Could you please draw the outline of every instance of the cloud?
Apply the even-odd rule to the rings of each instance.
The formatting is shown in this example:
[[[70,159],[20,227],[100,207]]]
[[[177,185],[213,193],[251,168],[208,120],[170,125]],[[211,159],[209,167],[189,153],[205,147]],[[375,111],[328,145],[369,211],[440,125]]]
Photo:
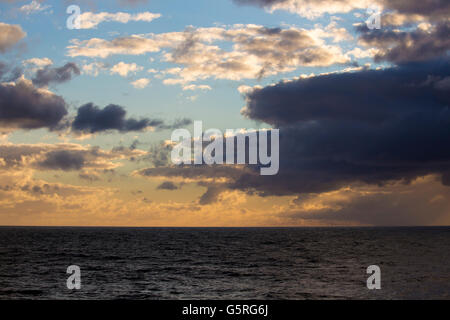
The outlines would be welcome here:
[[[358,59],[365,58],[372,58],[377,54],[377,50],[373,48],[370,48],[366,50],[364,50],[358,47],[355,47],[355,48],[351,50],[346,52],[347,55],[351,55]]]
[[[314,19],[325,14],[329,14],[346,13],[357,9],[361,10],[365,10],[371,6],[376,6],[381,8],[381,10],[402,14],[404,20],[417,20],[418,17],[426,17],[427,19],[435,21],[445,19],[450,15],[450,3],[446,0],[429,0],[427,1],[417,0],[328,0],[231,0],[238,5],[252,5],[267,9],[270,13],[277,10],[282,10],[297,14],[308,19]]]
[[[427,79],[433,75],[442,80],[450,72],[447,60],[422,63],[414,63],[402,66],[377,70],[364,70],[356,72],[326,74],[302,79],[281,82],[275,85],[256,89],[247,94],[247,104],[242,112],[249,118],[276,125],[284,125],[298,122],[340,120],[344,121],[351,120],[377,124],[405,113],[418,112],[427,107],[430,111],[442,110],[450,101],[448,95],[431,83],[427,83]]]
[[[166,124],[159,126],[163,129],[175,129],[184,127],[189,125],[192,124],[192,120],[188,118],[179,118],[181,119],[177,119],[171,124]]]
[[[46,89],[35,87],[32,82],[22,77],[15,82],[0,83],[0,130],[5,133],[17,129],[33,129],[46,128],[50,130],[60,130],[71,126],[73,134],[89,134],[114,130],[122,132],[141,131],[148,129],[164,130],[177,128],[192,123],[190,119],[179,119],[170,124],[158,119],[140,118],[142,119],[126,118],[126,110],[120,106],[111,104],[102,109],[91,103],[85,104],[79,108],[74,119],[68,118],[67,105],[63,98]],[[42,86],[52,82],[60,82],[71,76],[72,66],[67,68],[40,69],[33,80],[35,84]],[[8,69],[6,65],[0,64],[0,79],[5,79],[15,74]]]
[[[278,174],[273,176],[260,176],[257,166],[238,167],[234,166],[169,166],[143,169],[134,173],[137,175],[183,183],[199,183],[208,189],[201,203],[211,203],[222,192],[228,190],[240,190],[250,195],[269,196],[279,196],[321,194],[352,186],[356,187],[369,186],[387,189],[394,184],[408,185],[425,176],[433,175],[441,178],[443,184],[448,184],[450,172],[450,150],[444,146],[450,145],[450,114],[448,107],[450,100],[445,86],[450,72],[450,62],[447,58],[375,70],[364,70],[348,73],[335,73],[288,81],[283,81],[277,84],[245,91],[247,102],[244,114],[252,120],[262,121],[280,129],[280,169]]]
[[[118,64],[114,65],[111,69],[111,74],[118,74],[123,77],[127,77],[129,73],[135,73],[139,71],[143,70],[143,67],[139,66],[135,63],[128,64],[123,62],[119,62]]]
[[[22,39],[26,36],[26,34],[19,25],[11,25],[0,22],[0,53],[4,53],[8,50],[10,49]]]
[[[125,24],[131,21],[140,21],[149,22],[162,16],[161,15],[149,12],[144,12],[135,14],[131,14],[123,12],[112,13],[104,12],[97,13],[89,12],[83,12],[80,16],[80,23],[81,21],[80,29],[89,29],[96,28],[100,23],[105,22],[117,22]]]
[[[291,27],[287,29],[271,28],[255,25],[235,25],[227,28],[188,28],[183,32],[176,32],[145,35],[136,35],[108,40],[95,38],[82,41],[75,39],[68,48],[68,55],[72,57],[80,56],[105,58],[114,54],[120,54],[139,55],[154,52],[159,52],[165,48],[171,49],[163,55],[163,59],[168,62],[183,66],[178,68],[169,68],[162,73],[173,76],[164,80],[164,84],[182,84],[210,78],[235,80],[260,78],[284,72],[292,71],[301,66],[329,66],[335,64],[344,64],[349,62],[349,58],[343,54],[339,46],[328,45],[324,39],[335,39],[340,42],[345,36],[333,25],[327,30],[316,29],[308,30]],[[231,49],[223,49],[218,46],[219,41],[223,43],[231,43]]]
[[[23,61],[23,64],[28,66],[31,65],[39,68],[43,68],[49,66],[53,64],[53,61],[50,59],[45,57],[43,58],[31,58]]]
[[[63,143],[65,144],[40,144],[6,144],[0,145],[0,171],[4,170],[9,172],[22,171],[29,169],[45,171],[49,170],[78,171],[82,169],[91,170],[92,173],[115,169],[121,165],[117,160],[124,160],[142,156],[147,153],[139,150],[133,150],[126,148],[115,148],[111,150],[103,150],[97,147],[82,146],[77,144]]]
[[[192,90],[192,91],[197,90],[211,90],[211,87],[208,85],[202,85],[190,84],[192,85],[187,85],[183,87],[184,92],[185,91]]]
[[[445,0],[428,0],[424,1],[420,0],[381,0],[380,3],[382,7],[389,10],[393,10],[398,13],[402,14],[407,17],[412,21],[417,20],[417,16],[421,17],[422,19],[434,22],[442,21],[447,19],[450,14],[450,3]]]
[[[91,182],[95,181],[99,181],[100,179],[99,175],[96,173],[86,172],[82,172],[78,175],[80,179],[85,180]]]
[[[19,67],[12,67],[9,65],[0,61],[0,82],[13,82],[20,78],[23,74],[23,70]]]
[[[444,175],[450,170],[450,151],[444,146],[450,143],[450,115],[448,108],[450,100],[446,90],[440,89],[438,83],[444,80],[450,72],[450,63],[448,59],[404,65],[380,70],[364,70],[351,73],[325,75],[283,82],[247,93],[247,104],[242,113],[252,119],[266,122],[280,128],[280,172],[277,176],[265,178],[246,176],[240,178],[233,186],[238,189],[259,190],[262,194],[319,193],[337,189],[353,183],[362,183],[382,185],[396,181],[410,182],[419,177],[431,174]]]
[[[18,9],[18,10],[27,15],[33,14],[44,11],[45,10],[51,7],[52,6],[46,5],[42,5],[37,1],[33,0],[31,3],[24,5]]]
[[[124,108],[117,105],[111,104],[102,109],[90,103],[88,103],[80,107],[72,124],[72,129],[75,131],[79,131],[89,133],[94,133],[111,130],[116,130],[121,132],[138,131],[142,131],[151,127],[157,127],[164,124],[162,120],[152,120],[147,118],[143,118],[139,120],[132,118],[126,118],[126,112]]]
[[[73,75],[80,75],[80,70],[75,63],[67,63],[61,67],[48,67],[48,66],[43,69],[38,70],[32,80],[33,84],[39,87],[43,87],[47,86],[52,83],[63,83],[71,80]]]
[[[246,179],[250,177],[255,177],[260,174],[251,168],[243,166],[225,165],[216,165],[210,166],[206,165],[184,166],[168,166],[168,159],[164,159],[167,160],[153,168],[146,168],[138,170],[133,173],[134,176],[140,176],[154,179],[165,180],[175,183],[185,184],[188,183],[195,183],[199,186],[206,187],[206,191],[198,200],[199,205],[208,205],[218,201],[221,195],[232,190],[237,190],[236,184],[241,178]]]
[[[71,40],[71,45],[67,47],[69,48],[68,55],[72,57],[83,56],[105,58],[111,55],[123,54],[134,55],[140,55],[151,52],[157,52],[160,50],[159,43],[155,40],[142,37],[138,35],[132,35],[134,36],[116,38],[111,41],[97,38],[93,38],[88,40],[83,40],[81,41],[77,39]]]
[[[31,82],[21,77],[16,83],[4,83],[0,84],[0,127],[2,130],[21,129],[35,129],[42,128],[55,129],[67,113],[67,107],[63,98],[54,94],[47,90],[35,88]]]
[[[249,169],[238,166],[214,165],[216,166],[197,165],[193,166],[169,166],[150,168],[141,169],[134,172],[134,175],[138,176],[158,178],[165,180],[181,182],[186,183],[190,183],[194,182],[199,183],[217,183],[224,184],[236,180],[244,174],[253,174],[254,172]]]
[[[85,164],[85,160],[83,156],[78,152],[69,151],[65,150],[59,151],[52,151],[47,154],[45,159],[37,164],[43,168],[53,169],[51,170],[60,169],[65,171],[74,170],[78,170],[82,168]]]
[[[162,183],[156,188],[159,190],[167,190],[171,191],[179,189],[178,188],[174,183],[169,181],[166,181]]]
[[[232,1],[239,5],[252,5],[264,8],[271,12],[278,10],[283,10],[300,15],[300,16],[312,19],[316,18],[326,13],[332,14],[348,12],[358,8],[368,8],[370,4],[376,3],[376,1],[356,0],[234,0]]]
[[[19,224],[22,220],[26,224],[30,223],[29,218],[41,216],[43,224],[48,224],[48,214],[55,213],[55,218],[64,216],[68,213],[93,212],[101,207],[104,212],[118,212],[114,209],[109,210],[99,202],[94,205],[95,200],[101,198],[109,198],[108,205],[117,204],[117,189],[111,189],[104,185],[96,188],[79,185],[71,185],[44,181],[35,176],[35,171],[43,171],[47,174],[52,174],[64,175],[66,171],[71,173],[76,172],[80,178],[85,179],[89,176],[91,181],[105,172],[109,172],[123,164],[119,160],[126,160],[132,157],[142,156],[145,152],[137,150],[131,150],[126,148],[109,150],[74,144],[8,144],[0,144],[0,210],[2,218],[2,223],[8,223]],[[117,208],[123,205],[133,202],[123,202]],[[88,220],[89,214],[81,220]]]
[[[424,29],[418,28],[412,31],[403,31],[386,28],[379,30],[371,31],[363,25],[358,28],[361,33],[359,40],[361,44],[367,47],[376,47],[378,50],[374,57],[375,62],[388,61],[396,63],[402,63],[414,61],[423,61],[433,59],[447,54],[450,49],[450,23],[447,21],[438,23],[428,29]]]
[[[433,176],[427,176],[407,185],[398,183],[383,187],[373,186],[346,188],[326,193],[300,197],[295,200],[287,216],[293,220],[319,221],[343,225],[353,224],[394,226],[417,225],[434,225],[445,224],[445,221],[449,221],[450,197],[450,188],[444,186]]]
[[[211,185],[213,186],[208,186],[208,187],[205,193],[200,197],[199,202],[200,205],[208,205],[216,202],[219,200],[219,196],[226,190],[222,187]]]
[[[280,73],[292,71],[301,66],[325,66],[348,63],[348,59],[343,55],[339,47],[325,44],[323,37],[327,37],[331,34],[324,31],[299,29],[295,28],[284,29],[276,28],[270,28],[254,25],[238,25],[226,30],[221,28],[189,30],[182,34],[182,42],[177,45],[172,52],[165,54],[165,59],[170,62],[183,65],[186,67],[175,74],[179,78],[167,79],[166,83],[173,82],[185,83],[201,79],[213,78],[235,80],[261,78]],[[224,41],[230,41],[233,45],[233,50],[226,51],[208,43],[216,39]]]
[[[156,167],[163,167],[169,165],[170,161],[170,152],[172,149],[172,147],[170,143],[160,142],[159,144],[153,145],[151,146],[147,156],[144,159],[150,162]]]
[[[141,78],[132,82],[131,83],[134,88],[139,89],[145,89],[143,88],[147,87],[150,82],[150,80],[146,78]]]
[[[100,71],[103,70],[107,69],[107,65],[105,63],[99,62],[93,62],[91,63],[82,65],[81,69],[83,74],[85,74],[90,75],[95,77],[99,75]]]
[[[221,196],[226,200],[213,206],[199,206],[197,201],[171,201],[167,202],[153,201],[136,192],[124,198],[122,194],[124,190],[106,186],[95,186],[71,185],[59,183],[53,183],[20,174],[13,177],[7,172],[0,173],[0,220],[2,225],[48,225],[50,220],[53,225],[88,225],[92,226],[104,225],[107,219],[108,225],[123,226],[200,226],[208,226],[267,225],[268,220],[259,212],[241,209],[242,199],[237,192],[228,192]],[[263,223],[259,218],[263,218]]]

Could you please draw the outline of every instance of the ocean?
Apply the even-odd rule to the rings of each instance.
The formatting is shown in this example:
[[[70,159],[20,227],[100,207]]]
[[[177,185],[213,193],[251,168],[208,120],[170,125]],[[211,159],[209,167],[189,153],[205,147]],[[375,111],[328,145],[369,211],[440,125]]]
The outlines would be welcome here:
[[[0,299],[264,299],[450,299],[450,227],[353,228],[84,228],[62,227],[0,227]],[[381,271],[381,290],[368,290],[366,283],[368,276],[366,270],[369,265],[378,265]],[[67,268],[72,265],[80,266],[81,274],[81,290],[67,289]]]

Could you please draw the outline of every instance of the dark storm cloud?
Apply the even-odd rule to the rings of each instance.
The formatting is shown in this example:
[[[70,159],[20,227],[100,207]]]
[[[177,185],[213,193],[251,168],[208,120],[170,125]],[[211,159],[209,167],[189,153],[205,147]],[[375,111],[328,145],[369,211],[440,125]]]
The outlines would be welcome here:
[[[400,182],[407,184],[419,177],[431,174],[443,175],[442,182],[448,185],[450,168],[450,87],[445,85],[450,77],[450,60],[444,59],[430,62],[409,64],[381,70],[365,70],[352,73],[332,74],[280,83],[250,92],[247,96],[247,106],[246,115],[252,119],[266,122],[280,128],[280,169],[278,175],[260,177],[257,166],[243,169],[229,166],[212,166],[167,167],[144,169],[138,173],[144,176],[164,177],[169,180],[175,178],[207,183],[207,187],[213,186],[244,191],[250,194],[258,194],[262,196],[321,193],[356,184],[366,184],[379,186]],[[204,199],[215,199],[221,188],[208,190]]]
[[[147,128],[161,125],[164,123],[159,120],[152,120],[147,118],[143,118],[139,120],[132,118],[126,118],[126,112],[124,108],[117,105],[111,104],[102,109],[90,103],[81,106],[78,110],[77,115],[72,125],[72,130],[93,133],[111,130],[117,130],[122,132],[135,131],[141,131]]]
[[[112,130],[116,130],[121,132],[142,131],[148,128],[152,127],[160,130],[177,128],[185,125],[191,123],[191,120],[187,119],[176,120],[173,124],[165,124],[163,120],[144,118],[139,119],[130,118],[126,118],[126,110],[119,105],[111,104],[102,109],[91,102],[80,107],[72,124],[72,130],[87,133],[94,133]]]
[[[169,181],[166,181],[162,183],[156,188],[159,190],[168,190],[172,191],[173,190],[177,190],[178,188],[174,183]]]
[[[67,113],[66,104],[62,97],[46,92],[41,91],[35,88],[29,81],[21,80],[15,84],[5,83],[0,85],[0,128],[14,128],[29,129],[46,128],[53,129],[57,127],[59,123]]]
[[[46,154],[46,158],[42,161],[38,163],[39,168],[54,170],[65,170],[63,171],[77,170],[82,169],[86,161],[82,153],[78,151],[59,150],[57,151],[53,151]]]
[[[443,22],[437,24],[430,32],[425,30],[417,29],[410,32],[394,30],[387,28],[376,30],[370,30],[363,24],[356,29],[361,32],[360,41],[366,46],[381,49],[381,53],[375,55],[374,60],[377,62],[384,61],[388,61],[396,63],[402,63],[414,61],[423,61],[432,59],[446,55],[450,48],[450,22]]]
[[[281,83],[261,89],[257,89],[247,95],[247,109],[244,113],[251,118],[280,126],[280,172],[277,176],[260,177],[256,175],[243,175],[233,183],[231,187],[250,191],[254,190],[263,195],[325,192],[358,182],[380,185],[400,180],[406,183],[420,176],[447,173],[450,169],[450,92],[448,88],[443,89],[438,85],[450,76],[450,63],[448,58],[431,62],[410,64],[382,70],[327,75]]]
[[[400,13],[410,15],[420,15],[426,17],[430,20],[434,20],[435,21],[448,18],[450,14],[450,2],[447,0],[382,0],[381,2],[385,8],[395,10]]]
[[[449,59],[422,63],[413,63],[393,68],[378,70],[366,70],[355,72],[330,74],[280,83],[260,89],[256,89],[246,95],[247,104],[242,113],[252,119],[276,125],[283,125],[298,122],[334,120],[341,120],[360,121],[370,123],[380,123],[384,121],[406,113],[416,112],[426,109],[435,111],[449,105],[450,101],[448,90],[441,89],[437,83],[450,75]]]
[[[220,194],[225,190],[223,187],[212,185],[208,187],[206,192],[200,197],[199,202],[200,205],[206,205],[214,203],[218,201],[219,199]]]
[[[43,69],[38,70],[35,76],[32,80],[34,85],[41,87],[47,86],[51,83],[62,83],[71,80],[73,75],[80,75],[80,70],[75,63],[67,63],[61,67],[47,67]]]

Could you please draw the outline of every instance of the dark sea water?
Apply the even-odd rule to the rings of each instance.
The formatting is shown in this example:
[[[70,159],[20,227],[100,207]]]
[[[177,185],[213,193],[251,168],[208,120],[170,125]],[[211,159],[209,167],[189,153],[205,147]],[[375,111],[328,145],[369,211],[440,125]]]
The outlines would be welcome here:
[[[203,228],[46,228],[0,227],[0,299],[438,299],[450,299],[450,228]],[[81,290],[69,290],[66,286],[66,270],[69,265],[78,265],[81,269]],[[381,290],[368,290],[366,268],[374,264],[381,268]]]

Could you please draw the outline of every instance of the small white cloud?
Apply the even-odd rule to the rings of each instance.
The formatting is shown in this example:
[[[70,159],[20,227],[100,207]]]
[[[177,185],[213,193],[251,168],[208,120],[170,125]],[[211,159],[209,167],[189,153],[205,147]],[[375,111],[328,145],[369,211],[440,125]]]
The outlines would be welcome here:
[[[242,85],[237,88],[237,89],[239,93],[244,94],[251,92],[254,89],[250,86],[246,85]]]
[[[347,55],[351,55],[355,57],[356,58],[371,58],[375,56],[378,51],[379,50],[373,49],[375,48],[370,48],[366,50],[362,50],[361,48],[355,47],[355,48],[351,50],[346,53]]]
[[[165,85],[177,85],[182,84],[186,82],[184,79],[178,79],[170,78],[168,79],[164,79],[163,82]]]
[[[211,90],[211,87],[208,85],[200,85],[190,84],[192,85],[187,85],[183,87],[184,92],[185,91],[190,90]]]
[[[53,61],[51,59],[44,57],[46,58],[33,58],[25,60],[23,62],[24,65],[30,65],[35,66],[41,68],[48,66],[53,64]]]
[[[111,69],[111,74],[118,74],[123,77],[127,77],[129,73],[135,73],[143,70],[143,67],[139,66],[135,63],[128,64],[123,62],[119,62],[118,64],[114,65]]]
[[[89,12],[85,12],[80,15],[81,29],[89,29],[96,28],[100,23],[105,22],[111,21],[125,24],[131,21],[140,21],[149,22],[162,16],[156,13],[146,12],[136,14],[132,14],[121,12],[113,13],[103,12],[97,13]]]
[[[142,89],[146,87],[150,82],[150,80],[146,78],[142,78],[130,83],[132,84],[134,88],[138,89]]]
[[[105,69],[106,69],[106,65],[104,63],[98,62],[91,62],[93,63],[83,65],[81,68],[84,75],[85,74],[90,75],[95,77],[99,75],[100,70]]]
[[[40,5],[42,4],[34,0],[32,2],[19,8],[19,10],[27,15],[28,15],[40,12],[45,10],[51,7],[52,6],[46,5]]]

